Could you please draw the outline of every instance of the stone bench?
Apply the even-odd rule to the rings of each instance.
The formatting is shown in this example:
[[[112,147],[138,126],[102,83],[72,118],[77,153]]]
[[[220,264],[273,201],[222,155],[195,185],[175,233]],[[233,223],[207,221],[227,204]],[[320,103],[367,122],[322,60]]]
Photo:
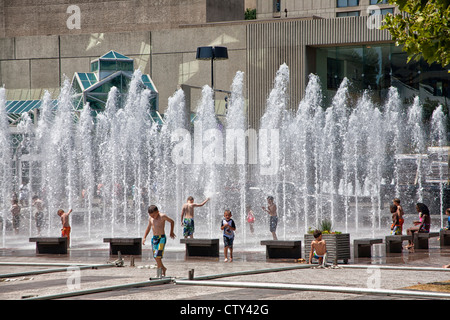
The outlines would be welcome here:
[[[266,259],[301,259],[301,241],[299,240],[292,241],[276,240],[264,240],[259,243],[266,246]]]
[[[68,250],[67,251],[68,243],[66,237],[35,237],[33,238],[29,238],[29,242],[36,242],[36,254],[67,254]]]
[[[206,239],[188,238],[180,239],[180,243],[185,244],[186,250],[186,257],[198,256],[205,257],[219,257],[219,239]]]
[[[440,246],[440,247],[449,246],[450,246],[450,230],[440,230],[439,234]]]
[[[354,258],[367,257],[371,258],[370,257],[372,256],[371,251],[372,245],[382,243],[383,241],[382,239],[362,238],[360,239],[355,239],[353,243],[354,247]]]
[[[403,247],[403,241],[413,240],[411,235],[390,235],[385,237],[386,254],[387,253],[402,253]]]
[[[417,249],[428,249],[429,247],[429,239],[432,237],[439,237],[439,232],[430,232],[426,233],[422,232],[415,232],[414,235],[414,248]]]
[[[117,255],[120,250],[122,255],[142,255],[142,238],[104,238],[103,241],[105,243],[110,243],[110,255]]]

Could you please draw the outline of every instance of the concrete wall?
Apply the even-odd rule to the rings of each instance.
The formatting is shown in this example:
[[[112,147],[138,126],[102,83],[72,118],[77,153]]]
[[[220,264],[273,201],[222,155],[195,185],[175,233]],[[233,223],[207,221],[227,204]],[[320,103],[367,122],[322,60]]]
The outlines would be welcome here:
[[[211,0],[118,0],[86,0],[78,1],[56,0],[0,0],[0,37],[10,37],[38,35],[72,34],[76,33],[80,34],[93,33],[155,30],[173,28],[186,24],[244,19],[244,0],[215,1]],[[71,18],[77,11],[68,10],[70,5],[76,5],[79,9],[79,28],[69,28],[66,22],[75,23]]]
[[[248,100],[248,112],[250,125],[257,128],[261,116],[265,110],[267,96],[271,89],[276,72],[282,63],[286,63],[290,69],[290,85],[289,89],[291,108],[296,108],[303,95],[309,72],[316,70],[313,59],[307,59],[307,55],[314,56],[314,47],[319,46],[387,42],[392,41],[388,32],[367,28],[368,16],[330,19],[289,19],[266,21],[248,21],[193,25],[175,29],[113,33],[106,33],[0,38],[0,84],[4,84],[7,90],[7,99],[41,99],[46,88],[56,98],[65,74],[70,80],[75,72],[89,72],[90,61],[113,49],[136,60],[135,67],[140,67],[143,72],[150,74],[159,91],[159,107],[161,112],[165,112],[168,98],[182,85],[202,88],[205,84],[211,85],[211,62],[195,60],[197,46],[212,46],[219,45],[228,47],[229,60],[214,62],[215,89],[229,90],[237,71],[244,71],[246,76],[245,93]],[[200,89],[191,89],[191,110],[195,111],[201,93]],[[223,101],[223,95],[217,94],[216,98]]]
[[[239,70],[246,71],[246,24],[244,24],[160,30],[151,32],[104,33],[54,36],[33,36],[9,38],[0,38],[0,84],[5,86],[8,100],[23,99],[41,99],[46,89],[56,98],[65,78],[72,79],[74,72],[90,72],[90,61],[113,49],[135,60],[135,68],[140,68],[143,73],[150,74],[159,91],[160,110],[164,113],[168,99],[178,88],[181,84],[196,86],[210,85],[210,63],[196,60],[196,50],[198,46],[210,46],[221,45],[229,48],[229,60],[214,62],[215,88],[229,90],[235,73]],[[200,90],[193,90],[193,100],[200,96]],[[195,103],[192,108],[196,108]]]

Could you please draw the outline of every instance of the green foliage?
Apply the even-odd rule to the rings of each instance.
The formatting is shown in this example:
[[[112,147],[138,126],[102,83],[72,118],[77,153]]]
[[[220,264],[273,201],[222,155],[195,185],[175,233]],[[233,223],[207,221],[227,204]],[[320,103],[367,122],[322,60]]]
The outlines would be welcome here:
[[[408,62],[412,59],[418,60],[422,57],[429,64],[435,62],[445,67],[450,64],[450,0],[389,0],[389,4],[394,4],[398,6],[399,10],[407,14],[386,15],[382,29],[387,29],[396,43],[396,45],[404,45],[403,50],[407,52],[408,56]]]
[[[325,219],[321,221],[319,225],[319,231],[320,229],[323,233],[324,232],[326,231],[331,232],[332,224],[331,220]]]
[[[245,12],[245,20],[251,20],[256,19],[256,9],[253,9],[247,8]]]
[[[341,232],[337,231],[332,231],[332,223],[330,220],[326,219],[325,219],[320,222],[318,228],[316,228],[322,232],[322,234],[341,234]],[[309,234],[313,234],[315,229],[314,229],[310,227],[307,232]]]

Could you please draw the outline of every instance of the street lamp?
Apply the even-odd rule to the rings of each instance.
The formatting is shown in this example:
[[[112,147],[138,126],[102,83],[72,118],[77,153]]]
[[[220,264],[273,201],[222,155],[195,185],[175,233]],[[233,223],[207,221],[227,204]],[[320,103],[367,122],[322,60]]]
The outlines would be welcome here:
[[[227,49],[226,47],[218,46],[212,47],[214,46],[206,46],[204,47],[198,47],[197,50],[196,59],[199,60],[211,60],[211,86],[214,93],[214,60],[224,60],[228,59],[228,54]]]

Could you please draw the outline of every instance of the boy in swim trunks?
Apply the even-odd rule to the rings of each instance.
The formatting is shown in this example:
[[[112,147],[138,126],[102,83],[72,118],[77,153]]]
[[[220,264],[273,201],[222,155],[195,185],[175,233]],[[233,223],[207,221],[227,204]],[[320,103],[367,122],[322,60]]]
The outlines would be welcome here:
[[[62,226],[61,233],[61,237],[67,237],[67,246],[70,247],[70,238],[71,228],[69,222],[69,216],[72,211],[72,209],[69,209],[69,211],[67,213],[63,211],[65,210],[59,209],[57,212],[58,216],[61,218]]]
[[[188,237],[193,238],[193,235],[195,230],[194,223],[194,208],[197,207],[201,207],[210,199],[208,198],[200,204],[194,203],[194,198],[191,196],[189,196],[186,203],[183,205],[181,215],[181,224],[184,228],[183,229],[183,234],[184,238]]]
[[[394,204],[393,203],[390,207],[390,211],[392,215],[392,219],[393,223],[391,225],[391,235],[400,235],[402,234],[402,230],[400,222],[400,219],[398,211],[398,207]]]
[[[397,206],[397,212],[399,220],[398,220],[400,232],[399,234],[402,234],[402,230],[404,222],[404,217],[403,219],[404,213],[404,211],[400,203],[401,202],[399,198],[394,198],[393,200],[393,204]]]
[[[315,230],[313,234],[314,238],[315,238],[311,243],[311,249],[309,257],[309,264],[312,264],[312,260],[313,256],[314,258],[319,260],[319,265],[324,266],[325,266],[326,262],[326,252],[327,254],[326,244],[325,240],[322,240],[322,232],[318,230]]]
[[[142,243],[144,245],[151,228],[153,232],[152,245],[153,252],[153,256],[157,264],[157,274],[165,277],[167,268],[163,265],[162,260],[165,246],[166,242],[165,229],[165,221],[169,222],[171,225],[170,232],[170,236],[173,240],[175,238],[174,229],[174,221],[165,214],[164,213],[160,213],[158,209],[155,205],[151,205],[148,209],[149,217],[149,222],[144,235]]]

